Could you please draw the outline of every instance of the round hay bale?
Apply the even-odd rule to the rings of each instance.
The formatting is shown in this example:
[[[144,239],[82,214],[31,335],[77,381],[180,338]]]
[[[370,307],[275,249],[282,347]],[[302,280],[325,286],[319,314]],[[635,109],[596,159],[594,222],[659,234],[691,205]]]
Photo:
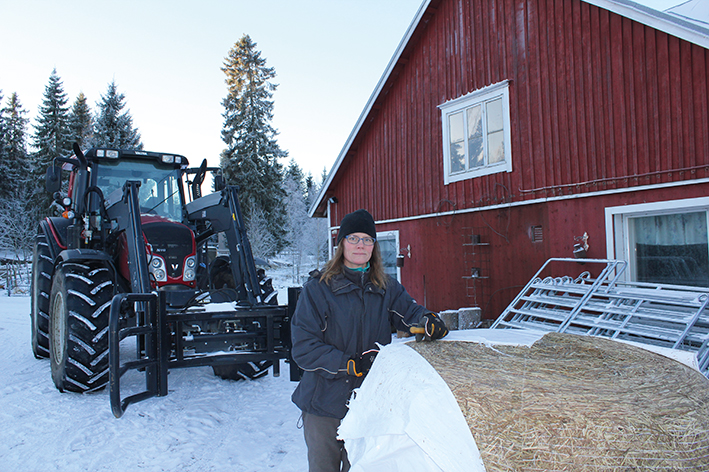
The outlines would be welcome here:
[[[451,389],[471,430],[488,471],[636,471],[640,470],[709,471],[709,382],[703,375],[680,363],[638,347],[602,338],[550,333],[531,346],[494,346],[465,342],[410,343],[438,372]]]

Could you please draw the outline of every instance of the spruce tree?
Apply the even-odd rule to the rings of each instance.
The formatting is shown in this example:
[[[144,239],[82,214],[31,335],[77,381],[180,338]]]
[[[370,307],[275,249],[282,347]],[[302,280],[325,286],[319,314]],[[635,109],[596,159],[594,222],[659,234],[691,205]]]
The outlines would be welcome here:
[[[0,112],[1,120],[3,124],[3,139],[2,160],[0,164],[0,170],[2,174],[0,192],[3,198],[15,198],[21,183],[26,182],[29,178],[28,172],[29,164],[26,142],[26,130],[29,120],[25,116],[28,112],[24,110],[16,92],[8,98],[7,105]]]
[[[97,105],[99,111],[94,123],[91,146],[98,147],[106,147],[116,149],[128,149],[143,150],[143,145],[137,128],[133,128],[133,120],[129,110],[122,113],[125,97],[123,93],[118,93],[116,84],[113,80],[109,85],[106,94],[101,96],[101,100]]]
[[[269,81],[275,77],[275,69],[266,66],[266,62],[249,36],[245,34],[231,49],[221,70],[225,73],[228,92],[222,103],[225,109],[222,138],[227,147],[221,152],[221,166],[228,184],[239,185],[242,204],[246,218],[250,219],[250,212],[257,208],[265,216],[268,230],[273,237],[276,252],[285,246],[285,209],[283,203],[285,195],[282,187],[283,171],[279,159],[285,158],[287,153],[281,150],[275,139],[277,132],[270,124],[273,117],[273,105],[272,97],[277,85]]]
[[[4,109],[2,107],[3,95],[0,89],[0,176],[7,175],[9,168],[9,162],[6,156],[6,129]],[[0,179],[0,199],[7,196],[7,191],[12,183],[7,179]]]
[[[297,187],[300,192],[303,193],[305,189],[305,180],[303,172],[295,160],[291,158],[288,166],[285,171],[284,180],[290,179],[297,184]]]
[[[32,189],[27,170],[30,165],[26,144],[28,119],[24,116],[28,113],[23,108],[17,95],[13,93],[8,100],[6,106],[0,110],[0,121],[3,129],[2,152],[2,158],[0,162],[0,169],[2,173],[0,197],[0,248],[12,252],[21,260],[27,260],[30,256],[35,233],[34,228],[41,215],[35,206],[31,202]]]
[[[306,205],[309,211],[312,205],[317,197],[319,192],[319,187],[316,183],[314,177],[310,173],[306,176],[305,183],[305,191]]]
[[[75,142],[83,149],[89,145],[93,130],[93,119],[89,105],[83,92],[80,92],[75,101],[69,113],[68,122],[72,143]]]
[[[30,181],[34,184],[32,203],[41,211],[48,213],[52,202],[52,196],[45,191],[44,184],[44,176],[47,168],[51,165],[54,158],[61,156],[66,157],[72,154],[72,144],[68,121],[69,114],[68,99],[61,80],[55,68],[50,75],[49,82],[45,88],[44,97],[34,129],[33,142],[35,150],[31,157],[32,163],[30,175]]]

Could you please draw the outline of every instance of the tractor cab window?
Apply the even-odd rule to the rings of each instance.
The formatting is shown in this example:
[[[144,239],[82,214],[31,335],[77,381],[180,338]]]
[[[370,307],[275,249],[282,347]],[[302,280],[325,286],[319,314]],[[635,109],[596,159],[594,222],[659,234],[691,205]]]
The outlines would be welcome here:
[[[122,160],[102,161],[94,168],[97,174],[96,179],[96,184],[102,191],[106,198],[117,190],[121,191],[125,182],[131,180],[141,182],[139,193],[139,201],[141,213],[158,215],[176,221],[182,221],[182,210],[180,188],[180,171],[170,166],[166,166],[154,161]]]

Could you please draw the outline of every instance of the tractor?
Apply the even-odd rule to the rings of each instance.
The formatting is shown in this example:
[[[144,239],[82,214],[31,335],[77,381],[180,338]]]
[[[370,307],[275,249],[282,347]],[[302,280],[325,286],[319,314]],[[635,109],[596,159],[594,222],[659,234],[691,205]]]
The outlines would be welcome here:
[[[267,374],[269,367],[278,376],[281,358],[290,364],[291,380],[299,378],[297,366],[290,360],[290,320],[298,293],[297,288],[289,289],[290,305],[278,305],[276,290],[252,253],[239,202],[238,187],[226,185],[218,168],[209,168],[205,159],[198,168],[190,168],[185,156],[134,150],[94,148],[84,152],[75,144],[73,157],[57,157],[47,170],[46,186],[61,210],[61,216],[48,217],[39,223],[33,254],[31,298],[31,344],[34,357],[50,359],[52,380],[59,391],[88,392],[110,386],[111,406],[115,416],[120,417],[128,405],[147,398],[166,395],[168,370],[179,367],[211,366],[215,374],[226,379],[254,379]],[[122,399],[120,378],[129,370],[144,373],[146,389]],[[208,173],[213,174],[213,193],[203,196],[201,187]],[[125,353],[128,337],[135,340],[134,357]],[[68,185],[62,193],[62,173],[68,172]]]

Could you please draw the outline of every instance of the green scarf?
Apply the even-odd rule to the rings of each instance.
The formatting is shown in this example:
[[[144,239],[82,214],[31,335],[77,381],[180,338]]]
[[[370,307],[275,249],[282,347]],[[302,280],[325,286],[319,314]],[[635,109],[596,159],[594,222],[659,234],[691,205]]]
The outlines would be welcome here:
[[[355,268],[349,269],[351,270],[359,272],[365,272],[369,269],[370,265],[369,261],[364,267]]]

